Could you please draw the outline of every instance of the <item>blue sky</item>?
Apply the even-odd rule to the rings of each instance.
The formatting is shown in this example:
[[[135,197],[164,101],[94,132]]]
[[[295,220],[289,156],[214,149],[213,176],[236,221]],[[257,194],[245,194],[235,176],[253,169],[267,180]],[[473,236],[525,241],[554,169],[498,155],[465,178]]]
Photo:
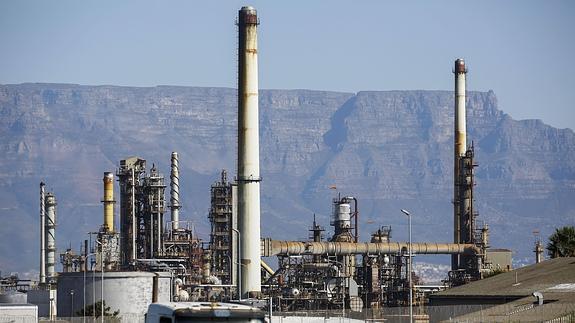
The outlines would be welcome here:
[[[254,5],[258,10],[261,22],[259,35],[260,49],[260,88],[309,89],[341,91],[432,89],[450,90],[454,87],[451,71],[454,59],[464,57],[469,67],[468,90],[494,90],[499,98],[500,108],[516,119],[537,118],[557,127],[575,129],[575,35],[575,2],[571,1],[304,1],[152,1],[148,0],[130,1],[27,1],[5,0],[0,2],[0,83],[46,82],[143,86],[172,85],[236,87],[236,28],[234,24],[238,9],[244,4]]]

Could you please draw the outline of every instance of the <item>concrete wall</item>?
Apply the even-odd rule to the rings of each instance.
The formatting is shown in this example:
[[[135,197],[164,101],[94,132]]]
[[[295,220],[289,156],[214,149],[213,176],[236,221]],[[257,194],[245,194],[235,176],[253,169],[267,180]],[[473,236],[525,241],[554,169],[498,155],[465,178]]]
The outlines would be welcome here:
[[[37,305],[38,309],[38,317],[49,317],[50,311],[50,290],[42,290],[29,290],[27,293],[27,303]]]
[[[130,321],[142,319],[147,310],[148,305],[152,302],[152,290],[154,273],[146,272],[105,272],[103,282],[104,300],[111,312],[118,310],[122,321]],[[77,273],[60,273],[58,280],[58,316],[63,317],[73,316],[76,312],[81,311],[84,307],[101,300],[102,282],[100,272],[81,272]],[[169,273],[158,273],[159,277],[158,283],[158,302],[166,302],[171,300],[171,277]]]

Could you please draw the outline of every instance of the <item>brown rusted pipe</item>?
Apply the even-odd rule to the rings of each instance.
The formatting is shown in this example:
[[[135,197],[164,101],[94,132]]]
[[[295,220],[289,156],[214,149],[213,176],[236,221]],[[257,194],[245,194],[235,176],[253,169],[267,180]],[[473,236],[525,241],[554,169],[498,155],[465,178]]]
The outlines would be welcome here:
[[[263,240],[264,256],[268,256],[281,255],[285,256],[290,255],[341,255],[364,254],[371,254],[375,255],[382,254],[396,254],[408,249],[408,243],[404,242],[372,243],[332,242],[314,242],[282,241],[267,239]],[[462,254],[477,255],[482,252],[478,247],[472,244],[432,243],[413,243],[412,246],[413,253],[420,254]]]

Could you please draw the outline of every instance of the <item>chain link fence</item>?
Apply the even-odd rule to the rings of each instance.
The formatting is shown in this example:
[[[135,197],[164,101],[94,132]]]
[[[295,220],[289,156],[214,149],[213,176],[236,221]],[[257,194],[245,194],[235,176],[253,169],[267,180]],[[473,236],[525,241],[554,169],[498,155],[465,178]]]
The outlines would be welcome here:
[[[512,304],[494,305],[466,305],[444,306],[419,306],[413,308],[413,322],[459,322],[463,323],[482,322],[524,322],[575,323],[575,303],[563,303],[561,304],[547,304],[540,306],[533,304],[526,304],[516,305]],[[368,309],[359,312],[336,310],[289,312],[280,312],[272,313],[272,323],[324,322],[373,322],[410,323],[409,307],[392,307],[394,308]]]
[[[535,304],[478,305],[432,306],[417,306],[413,308],[413,321],[417,323],[430,322],[459,322],[463,323],[484,322],[537,322],[560,323],[575,323],[575,303],[544,304],[539,306]],[[405,323],[410,322],[409,307],[392,307],[394,308],[366,309],[360,312],[345,310],[304,311],[290,312],[273,312],[271,318],[267,319],[272,323],[302,323],[306,322],[343,323],[370,322]],[[70,323],[143,323],[145,318],[141,315],[120,315],[116,317],[109,317],[99,318],[78,316],[65,318],[61,317],[51,321],[42,317],[38,322],[47,323],[51,322]],[[9,322],[21,322],[13,320]],[[0,317],[0,322],[4,322]]]

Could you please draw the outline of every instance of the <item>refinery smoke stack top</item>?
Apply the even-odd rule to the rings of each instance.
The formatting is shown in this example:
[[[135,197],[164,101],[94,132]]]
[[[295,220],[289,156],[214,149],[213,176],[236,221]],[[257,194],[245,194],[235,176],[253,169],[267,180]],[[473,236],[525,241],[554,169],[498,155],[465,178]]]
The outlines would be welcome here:
[[[241,258],[241,291],[242,297],[256,297],[261,294],[260,249],[260,189],[259,150],[258,95],[257,26],[259,24],[256,10],[252,6],[241,7],[238,19],[239,34],[238,63],[238,172],[237,180],[238,184],[238,225],[241,236],[240,248]]]
[[[104,208],[104,231],[114,232],[114,204],[115,204],[113,187],[114,185],[114,176],[112,172],[105,172],[103,177],[104,191],[104,196],[102,201]]]
[[[467,69],[463,59],[457,59],[455,62],[454,74],[455,72],[455,154],[456,158],[463,156],[467,150],[466,143],[466,77]]]

